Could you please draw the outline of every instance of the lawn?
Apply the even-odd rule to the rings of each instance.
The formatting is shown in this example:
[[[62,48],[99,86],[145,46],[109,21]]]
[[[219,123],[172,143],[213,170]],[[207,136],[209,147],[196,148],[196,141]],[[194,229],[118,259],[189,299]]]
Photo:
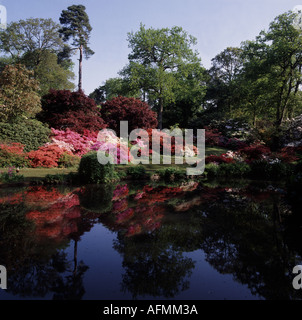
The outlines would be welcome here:
[[[48,175],[67,174],[71,172],[76,172],[77,168],[68,169],[64,168],[26,168],[20,170],[20,175],[24,175],[25,181],[36,181],[44,178]],[[174,157],[172,157],[172,164],[165,164],[167,165],[159,164],[151,164],[145,165],[146,171],[149,173],[153,173],[159,170],[164,169],[170,167],[177,167],[182,170],[186,170],[188,166],[186,163],[182,164],[174,164]],[[206,156],[211,155],[219,155],[223,153],[227,152],[227,150],[223,148],[219,147],[206,147]],[[117,170],[122,171],[126,171],[129,166],[135,166],[132,164],[127,165],[121,165],[117,166]]]

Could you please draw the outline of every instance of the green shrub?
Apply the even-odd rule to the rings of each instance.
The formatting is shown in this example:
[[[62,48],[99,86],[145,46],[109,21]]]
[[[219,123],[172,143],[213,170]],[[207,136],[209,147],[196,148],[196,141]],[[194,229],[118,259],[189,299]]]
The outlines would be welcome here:
[[[227,177],[227,176],[236,177],[245,177],[249,174],[251,170],[249,165],[245,163],[241,162],[237,162],[235,163],[224,163],[219,166],[219,175]]]
[[[132,177],[132,178],[137,180],[140,179],[144,179],[146,176],[146,171],[144,166],[138,165],[139,166],[128,167],[127,170],[127,175]]]
[[[205,172],[206,176],[210,178],[215,177],[217,177],[218,176],[219,166],[218,164],[210,163],[208,164],[206,164],[205,168]]]
[[[0,122],[0,141],[4,143],[14,142],[23,144],[25,146],[24,151],[27,152],[39,149],[39,147],[50,141],[49,137],[51,130],[46,126],[40,122],[34,119],[23,119],[13,123],[8,123]]]
[[[58,166],[61,168],[73,168],[78,167],[79,164],[81,159],[80,157],[72,155],[67,153],[63,153],[58,161]]]
[[[10,167],[26,167],[29,165],[29,161],[26,155],[23,151],[24,146],[19,143],[14,143],[10,144],[0,144],[0,166],[1,168]]]
[[[161,178],[162,179],[166,180],[164,181],[169,181],[171,182],[176,181],[180,181],[185,179],[186,177],[186,173],[183,171],[177,168],[173,167],[169,167],[169,168],[164,169],[157,172]]]
[[[250,164],[251,168],[251,178],[268,179],[276,180],[285,178],[291,175],[293,170],[291,165],[286,163],[280,162],[278,162],[270,163],[264,160],[256,160],[258,161],[254,161]]]
[[[98,157],[97,152],[93,151],[83,156],[81,159],[78,170],[79,178],[82,182],[87,183],[95,184],[106,183],[111,182],[119,177],[115,171],[114,165],[109,162],[107,164],[103,165],[98,161]]]
[[[24,176],[17,173],[16,172],[14,167],[10,167],[7,172],[0,172],[0,182],[5,183],[17,182],[21,182],[24,181]]]

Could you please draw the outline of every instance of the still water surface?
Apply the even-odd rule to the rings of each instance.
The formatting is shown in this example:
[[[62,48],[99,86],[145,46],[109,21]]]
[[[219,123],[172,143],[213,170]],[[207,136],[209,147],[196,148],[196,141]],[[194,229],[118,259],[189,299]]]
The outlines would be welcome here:
[[[247,182],[238,183],[234,186],[218,184],[209,185],[192,182],[181,185],[143,185],[133,182],[107,186],[63,187],[51,187],[37,186],[26,188],[0,190],[0,264],[6,266],[8,275],[7,291],[0,290],[0,300],[60,299],[125,300],[131,299],[166,300],[170,299],[199,300],[243,299],[247,300],[266,299],[300,299],[302,295],[292,287],[292,268],[302,262],[301,230],[296,207],[289,201],[283,189],[274,188],[267,183],[260,184]]]

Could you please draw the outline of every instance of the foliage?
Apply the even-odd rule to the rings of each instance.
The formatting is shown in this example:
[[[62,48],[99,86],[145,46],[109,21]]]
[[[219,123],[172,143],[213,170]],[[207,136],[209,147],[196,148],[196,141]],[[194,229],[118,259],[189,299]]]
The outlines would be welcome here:
[[[64,152],[60,157],[58,161],[58,167],[69,168],[79,167],[78,166],[79,164],[81,159],[79,156],[75,156],[71,154],[68,152]]]
[[[128,145],[125,143],[119,138],[111,131],[110,131],[106,129],[105,130],[104,129],[99,137],[98,135],[98,141],[94,144],[91,146],[91,150],[96,151],[101,151],[107,154],[110,153],[113,158],[115,164],[120,164],[121,162],[126,163],[124,162],[128,163],[131,159],[131,155],[129,151]]]
[[[199,63],[199,59],[196,52],[191,49],[191,46],[196,44],[196,39],[188,34],[180,27],[156,29],[151,28],[147,29],[141,24],[138,32],[134,33],[132,32],[128,34],[129,46],[132,50],[128,57],[129,59],[129,64],[121,73],[125,79],[128,79],[130,84],[133,88],[142,90],[143,95],[148,95],[149,101],[153,101],[158,108],[158,116],[159,128],[162,129],[162,116],[165,104],[174,100],[174,94],[173,90],[177,82],[174,73],[179,70],[184,70],[186,65]]]
[[[205,144],[208,146],[217,146],[220,144],[222,137],[221,133],[216,129],[213,129],[209,127],[205,127]]]
[[[72,155],[70,152],[63,149],[54,144],[48,144],[46,145],[41,147],[37,150],[35,151],[30,151],[27,155],[30,161],[30,163],[31,167],[35,168],[42,167],[47,168],[51,168],[58,167],[59,163],[59,161],[63,155],[65,153],[69,153],[67,154]]]
[[[245,158],[245,161],[250,162],[256,160],[267,159],[265,158],[271,155],[271,150],[267,146],[261,145],[252,145],[244,148],[239,151],[241,155]]]
[[[34,150],[36,150],[41,146],[50,141],[49,138],[50,133],[50,129],[45,125],[38,121],[34,119],[19,119],[12,123],[0,122],[0,141],[7,143],[15,142],[16,143],[22,143],[24,146],[24,151],[27,152]]]
[[[206,108],[214,111],[216,109],[221,114],[228,115],[232,114],[232,110],[238,102],[238,84],[237,80],[242,68],[243,63],[242,56],[242,48],[228,47],[212,59],[212,67],[208,70],[207,89],[206,97],[205,98]]]
[[[95,53],[88,46],[89,42],[90,34],[92,30],[86,10],[85,6],[81,5],[72,5],[67,8],[67,10],[63,10],[60,17],[60,22],[62,27],[59,31],[64,41],[68,42],[72,39],[72,46],[79,50],[80,54],[79,65],[79,81],[78,88],[80,92],[82,89],[82,67],[83,53],[87,59]]]
[[[245,62],[243,70],[242,84],[242,96],[246,103],[246,109],[253,114],[254,124],[257,116],[263,118],[269,118],[274,124],[278,128],[286,118],[292,118],[297,111],[301,108],[299,88],[301,81],[301,68],[302,64],[301,47],[302,39],[301,30],[295,27],[293,22],[297,15],[292,12],[287,12],[276,17],[269,27],[268,31],[262,31],[255,41],[248,41],[243,44],[243,49]]]
[[[186,175],[186,173],[178,168],[172,167],[167,168],[162,170],[159,170],[158,172],[161,178],[162,179],[169,182],[177,181],[181,181],[185,179]]]
[[[24,147],[22,144],[18,143],[12,143],[10,144],[0,144],[0,167],[25,167],[29,165],[26,153],[24,151]]]
[[[266,179],[277,180],[287,178],[291,176],[293,168],[290,164],[283,163],[280,161],[276,161],[272,163],[269,162],[264,160],[255,160],[250,163],[251,171],[251,177],[254,179]]]
[[[67,90],[50,90],[49,94],[45,95],[42,100],[42,111],[37,117],[42,121],[48,123],[50,127],[61,130],[67,128],[78,133],[82,134],[87,130],[93,132],[97,132],[106,126],[101,116],[99,108],[95,104],[94,100],[86,96],[82,91],[74,92]]]
[[[16,118],[21,116],[34,117],[41,109],[41,102],[38,93],[39,87],[38,82],[34,79],[32,79],[33,72],[29,71],[23,65],[17,64],[19,65],[7,65],[0,75],[0,120],[10,122]]]
[[[44,53],[47,49],[53,52],[59,52],[63,47],[63,42],[58,32],[60,26],[51,19],[33,18],[24,20],[20,20],[17,22],[13,22],[8,25],[6,30],[0,33],[0,47],[2,51],[11,55],[15,60],[22,57],[25,53],[35,53],[31,56],[35,61],[35,65],[40,64],[40,55]]]
[[[117,97],[106,102],[101,105],[101,111],[102,117],[110,129],[115,131],[118,135],[120,132],[120,121],[128,121],[129,131],[140,128],[140,129],[144,129],[155,128],[157,125],[156,115],[154,111],[151,110],[150,106],[146,103],[141,101],[140,99],[123,97]]]
[[[51,138],[52,142],[60,147],[65,149],[71,152],[75,155],[81,156],[91,150],[92,146],[96,143],[97,139],[97,134],[89,131],[85,130],[83,134],[80,134],[71,130],[68,128],[65,130],[58,130],[51,128]]]
[[[146,177],[146,171],[145,167],[140,165],[135,165],[137,166],[132,166],[127,168],[127,175],[136,180],[143,179]]]
[[[119,96],[128,97],[134,97],[138,98],[140,97],[140,93],[137,89],[136,91],[131,88],[127,80],[126,80],[122,78],[111,78],[105,81],[104,85],[101,86],[95,89],[89,96],[90,98],[94,99],[97,105],[100,105],[105,102]]]
[[[236,162],[234,163],[224,163],[219,166],[219,175],[227,177],[247,177],[250,173],[251,169],[249,165],[245,163]]]
[[[219,156],[217,155],[212,155],[208,156],[205,158],[205,162],[206,164],[213,163],[219,164],[226,163],[231,163],[236,161],[231,157],[230,158],[227,154],[223,154]]]
[[[96,184],[109,183],[113,181],[111,180],[117,179],[117,175],[116,175],[114,166],[108,160],[108,163],[104,165],[98,161],[98,155],[96,151],[91,151],[82,157],[80,163],[78,170],[79,177],[82,182],[87,183]]]
[[[7,60],[7,64],[21,63],[34,73],[34,77],[39,81],[40,85],[39,93],[41,96],[48,93],[49,89],[73,89],[74,85],[70,81],[75,77],[71,69],[73,65],[68,56],[63,59],[58,59],[62,52],[67,50],[62,40],[58,31],[60,26],[51,19],[31,19],[21,20],[17,22],[13,22],[8,25],[7,29],[0,33],[0,47],[3,52],[10,55],[10,60]]]
[[[34,70],[35,77],[40,82],[40,87],[39,94],[42,96],[47,95],[50,89],[59,90],[73,90],[75,86],[71,81],[75,79],[74,73],[68,68],[63,65],[58,63],[58,55],[49,51],[46,51],[41,55],[39,64],[31,67],[31,62],[27,56],[22,59],[22,62],[29,68]]]
[[[7,172],[0,172],[0,182],[5,183],[17,182],[21,182],[24,181],[24,176],[17,173],[15,169],[15,167],[11,167],[9,168],[8,168]]]

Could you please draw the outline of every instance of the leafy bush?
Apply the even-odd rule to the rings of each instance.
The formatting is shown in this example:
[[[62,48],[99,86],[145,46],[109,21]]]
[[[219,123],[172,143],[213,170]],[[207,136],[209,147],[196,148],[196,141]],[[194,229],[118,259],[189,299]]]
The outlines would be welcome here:
[[[107,101],[101,105],[101,111],[102,117],[109,128],[115,131],[119,136],[120,130],[120,121],[128,121],[129,129],[130,132],[135,129],[139,128],[143,129],[156,128],[157,124],[157,117],[155,112],[151,110],[150,106],[144,102],[136,98],[116,97],[111,100]]]
[[[115,172],[114,164],[113,166],[110,162],[104,165],[98,162],[98,153],[94,151],[88,153],[82,157],[79,165],[78,172],[80,180],[85,183],[97,184],[110,182],[113,180],[117,179],[117,175]]]
[[[248,145],[244,142],[236,138],[232,138],[220,144],[220,146],[227,148],[227,149],[237,151],[237,150],[242,149],[248,147]]]
[[[220,132],[216,129],[214,129],[209,127],[205,127],[205,144],[208,146],[218,146],[223,138]]]
[[[271,149],[263,145],[253,145],[244,148],[240,150],[241,155],[244,157],[247,162],[251,162],[252,161],[265,159],[267,157],[271,155]]]
[[[207,177],[234,177],[239,178],[246,177],[249,175],[250,171],[251,170],[249,165],[245,163],[237,162],[233,163],[223,163],[219,165],[217,164],[211,163],[206,165],[205,170]]]
[[[227,176],[236,177],[247,177],[251,170],[251,169],[249,165],[245,163],[236,162],[234,163],[224,163],[219,166],[219,175],[222,176],[229,177]]]
[[[173,182],[174,181],[180,181],[186,178],[186,173],[183,171],[177,168],[173,167],[170,167],[162,170],[159,170],[158,173],[162,179]]]
[[[50,133],[50,129],[45,125],[37,120],[31,119],[26,120],[22,119],[17,121],[13,123],[0,122],[0,141],[8,143],[14,142],[17,143],[22,143],[24,146],[24,151],[27,152],[34,150],[36,150],[41,146],[50,141],[49,138]]]
[[[81,134],[73,131],[68,128],[65,130],[57,130],[53,128],[51,130],[51,138],[52,142],[62,148],[64,148],[74,154],[80,156],[90,151],[92,146],[96,143],[97,139],[97,133],[91,132],[86,130]]]
[[[17,182],[21,182],[24,181],[24,176],[19,174],[16,172],[14,167],[10,167],[7,172],[0,172],[0,182],[5,183]]]
[[[288,177],[292,174],[293,169],[291,165],[286,163],[282,163],[281,161],[270,162],[263,160],[257,160],[250,163],[251,169],[251,173],[250,173],[252,178],[269,179],[276,180]]]
[[[219,156],[213,155],[207,156],[205,160],[206,165],[207,164],[212,163],[219,163],[217,164],[226,163],[233,163],[235,161],[234,159],[229,157],[225,154],[223,154]]]
[[[12,143],[10,144],[0,144],[0,167],[4,168],[5,167],[25,167],[29,165],[29,162],[26,153],[24,153],[24,147],[22,144],[18,143]]]
[[[81,159],[79,156],[75,156],[67,152],[64,152],[60,157],[58,161],[58,166],[61,168],[71,168],[78,167],[79,164]]]
[[[234,119],[220,120],[214,119],[210,122],[209,126],[213,129],[215,129],[218,131],[224,136],[228,138],[233,138],[244,139],[250,134],[251,128],[249,124],[243,119]]]
[[[30,163],[31,167],[35,168],[39,167],[50,168],[58,167],[58,163],[63,154],[68,152],[60,148],[56,145],[50,144],[51,145],[46,145],[41,147],[36,151],[32,151],[27,154],[30,161]]]
[[[85,130],[89,130],[93,132],[97,132],[106,127],[105,123],[101,117],[100,111],[94,100],[86,96],[82,91],[72,92],[68,90],[50,90],[49,94],[45,95],[42,100],[42,111],[38,116],[39,120],[48,123],[50,127],[61,130],[68,128],[73,131],[83,134]]]
[[[128,167],[127,170],[127,175],[132,177],[132,178],[137,180],[140,179],[144,179],[146,176],[146,171],[144,166],[137,165],[139,166]]]
[[[206,164],[205,168],[205,172],[206,176],[211,178],[213,177],[217,177],[218,175],[219,169],[219,165],[215,163],[208,163],[210,164]]]

